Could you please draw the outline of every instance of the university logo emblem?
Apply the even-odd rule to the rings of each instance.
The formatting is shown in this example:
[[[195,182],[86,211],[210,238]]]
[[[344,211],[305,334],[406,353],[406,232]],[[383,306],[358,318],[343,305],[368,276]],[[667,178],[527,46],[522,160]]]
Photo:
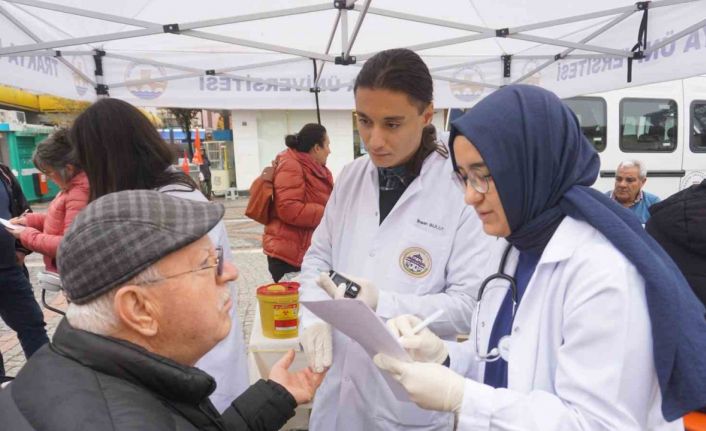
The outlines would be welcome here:
[[[480,85],[454,82],[450,82],[449,85],[452,93],[454,97],[462,101],[467,102],[475,101],[481,97],[487,88]],[[485,82],[483,75],[479,68],[475,67],[464,67],[459,69],[453,74],[453,78],[461,80],[478,82],[482,83]]]
[[[680,186],[680,190],[682,190],[696,184],[700,184],[706,177],[706,171],[688,171],[681,181]]]
[[[139,63],[131,63],[126,69],[124,78],[128,89],[134,96],[144,100],[150,100],[158,98],[163,94],[167,87],[169,81],[164,81],[140,82],[148,80],[167,76],[165,70],[161,67]]]
[[[404,250],[400,256],[399,264],[402,270],[409,275],[418,278],[426,277],[432,268],[432,260],[430,254],[425,249],[418,247],[411,247]]]

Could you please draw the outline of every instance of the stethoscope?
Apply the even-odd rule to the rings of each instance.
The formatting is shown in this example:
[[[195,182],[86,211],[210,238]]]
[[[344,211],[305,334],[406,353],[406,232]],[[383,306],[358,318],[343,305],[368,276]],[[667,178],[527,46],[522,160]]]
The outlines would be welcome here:
[[[518,290],[514,278],[504,272],[507,258],[512,247],[509,243],[504,251],[498,268],[498,272],[486,278],[482,283],[479,290],[474,314],[475,334],[475,344],[474,342],[476,360],[486,362],[494,362],[501,358],[508,362],[511,341],[510,334],[505,335],[498,340],[498,345],[490,350],[487,354],[481,354],[480,351],[478,331],[478,325],[483,294],[491,281],[499,279],[509,282],[512,304],[511,328],[514,322],[518,301]],[[497,287],[492,285],[490,288]]]

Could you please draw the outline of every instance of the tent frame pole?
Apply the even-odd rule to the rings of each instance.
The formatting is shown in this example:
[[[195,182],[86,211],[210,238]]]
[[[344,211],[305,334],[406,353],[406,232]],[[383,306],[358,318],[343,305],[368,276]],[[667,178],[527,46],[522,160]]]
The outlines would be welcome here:
[[[494,32],[496,30],[486,27],[478,26],[440,19],[431,18],[423,16],[376,8],[369,8],[368,13],[381,16],[422,23],[444,27],[480,33]],[[360,12],[363,10],[364,6],[356,5],[354,9]]]
[[[706,26],[706,19],[704,19],[695,24],[684,29],[678,32],[672,36],[663,40],[659,43],[655,44],[648,49],[644,49],[643,53],[646,57],[653,52],[666,46],[674,41],[679,39],[705,26]],[[652,9],[652,5],[650,5],[650,9]]]
[[[623,12],[623,13],[598,29],[581,40],[581,43],[586,42],[605,32],[619,23],[626,19],[634,13],[636,9]],[[574,50],[572,47],[559,54],[553,59],[549,60],[543,64],[512,82],[513,84],[521,82],[559,60]]]
[[[101,50],[95,50],[95,54],[93,56],[95,67],[94,73],[96,78],[95,90],[98,99],[105,98],[109,97],[109,87],[105,83],[103,69],[103,58],[105,55],[105,51]]]
[[[21,45],[5,48],[0,48],[0,56],[42,49],[70,46],[152,35],[168,32],[164,26],[156,23],[132,19],[60,5],[56,5],[36,0],[7,0],[11,2],[71,14],[145,28],[141,29],[79,38],[74,38],[29,45]],[[241,22],[313,12],[323,10],[329,10],[331,5],[322,5],[298,8],[212,20],[175,25],[179,34],[236,45],[311,58],[315,58],[326,61],[334,61],[334,57],[287,47],[209,33],[192,29]]]
[[[334,21],[333,27],[330,34],[324,54],[328,55],[331,47],[342,15],[342,11],[339,9],[337,15]],[[327,62],[321,62],[315,80],[314,87],[318,87],[324,67]]]
[[[321,90],[317,85],[309,89],[310,92],[314,93],[315,99],[316,109],[317,121],[320,126],[321,124],[320,104],[319,101],[319,93]],[[314,78],[318,83],[317,67],[316,60],[312,59],[313,67]]]
[[[0,5],[0,14],[4,15],[5,17],[21,31],[36,42],[42,42],[41,38],[32,31],[12,15],[4,6]],[[96,86],[96,82],[87,75],[64,58],[62,56],[63,54],[57,51],[53,51],[52,57],[58,57],[58,61],[74,73],[79,76],[94,87]]]
[[[628,50],[621,50],[586,44],[582,42],[578,43],[556,39],[541,37],[532,35],[520,34],[509,34],[507,38],[539,43],[547,45],[550,45],[581,50],[590,51],[617,56],[630,57],[632,53]],[[632,11],[627,13],[632,15]],[[589,40],[596,36],[595,35],[589,39]]]
[[[367,13],[375,15],[472,32],[473,34],[409,46],[410,50],[419,51],[498,37],[566,48],[557,55],[511,55],[512,60],[547,59],[543,64],[512,82],[521,82],[559,60],[582,58],[638,58],[630,51],[589,44],[590,40],[605,32],[638,11],[638,4],[509,28],[497,29],[371,7],[371,0],[365,0],[364,4],[356,4],[356,0],[336,0],[333,7],[339,9],[325,52],[321,53],[196,30],[202,28],[331,10],[331,2],[306,6],[176,24],[162,24],[51,3],[41,0],[4,0],[25,13],[34,16],[19,5],[26,6],[132,26],[138,29],[44,42],[1,4],[0,13],[36,43],[0,48],[0,57],[21,54],[29,56],[54,56],[70,70],[95,87],[99,96],[108,89],[101,72],[103,56],[184,71],[184,73],[158,78],[131,81],[110,85],[115,88],[159,81],[184,79],[207,75],[215,75],[285,88],[315,92],[318,114],[319,108],[318,92],[323,70],[326,62],[339,64],[361,66],[357,61],[364,61],[377,53],[366,53],[353,57],[351,52]],[[288,55],[297,57],[292,58],[218,69],[202,69],[121,55],[107,54],[100,49],[93,51],[60,51],[53,48],[73,46],[153,35],[170,33]],[[240,76],[231,72],[303,61],[311,58],[314,66],[314,88],[307,88],[297,85],[272,84],[272,80]],[[530,31],[606,17],[618,15],[578,42],[526,34]],[[432,73],[456,68],[500,61],[505,66],[503,82],[508,83],[509,53],[499,58],[481,58],[463,63],[432,68]],[[95,81],[62,56],[65,55],[92,55],[96,63]],[[639,54],[647,55],[703,27],[706,23],[704,19],[653,45]],[[435,74],[431,76],[436,80],[494,88],[498,85],[470,81]],[[649,9],[696,2],[700,0],[657,0],[649,2]],[[329,52],[339,25],[341,26],[341,57],[331,56]],[[348,30],[348,10],[355,10],[360,14],[350,35]],[[326,89],[331,90],[351,86],[350,81]],[[591,53],[569,55],[575,50],[587,51]]]
[[[292,63],[307,60],[300,58],[294,58],[257,63],[246,65],[219,69],[211,70],[204,70],[196,68],[152,60],[133,57],[120,54],[115,54],[107,53],[107,57],[144,64],[184,71],[189,73],[176,75],[117,83],[108,85],[111,88],[119,88],[134,85],[140,85],[155,82],[185,79],[207,75],[218,75],[255,83],[264,83],[271,85],[267,80],[231,74],[227,72],[251,69]],[[308,91],[308,88],[296,85],[284,85],[278,84],[278,88],[288,88],[303,91]]]
[[[357,37],[363,22],[368,11],[370,6],[371,0],[367,0],[361,11],[357,21],[356,22],[353,32],[347,44],[344,48],[343,53],[343,58],[348,59],[351,57],[350,54],[354,43]]]
[[[405,48],[415,51],[419,51],[429,49],[464,43],[472,41],[487,39],[495,37],[495,33],[480,34],[477,34],[452,38],[415,45],[407,46]],[[356,56],[357,60],[361,61],[369,59],[377,53],[375,51],[370,53],[362,54]]]

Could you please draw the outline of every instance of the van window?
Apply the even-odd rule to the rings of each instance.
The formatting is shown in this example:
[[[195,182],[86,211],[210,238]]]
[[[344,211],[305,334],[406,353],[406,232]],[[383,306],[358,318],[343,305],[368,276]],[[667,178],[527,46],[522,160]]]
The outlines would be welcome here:
[[[604,151],[607,143],[607,134],[606,121],[607,123],[606,103],[604,99],[599,97],[576,97],[563,100],[578,118],[582,131],[598,152]]]
[[[676,149],[678,132],[677,105],[674,100],[664,99],[651,99],[625,98],[620,101],[620,149],[625,152],[672,152]]]
[[[690,147],[693,152],[706,152],[706,101],[695,101],[691,103]]]

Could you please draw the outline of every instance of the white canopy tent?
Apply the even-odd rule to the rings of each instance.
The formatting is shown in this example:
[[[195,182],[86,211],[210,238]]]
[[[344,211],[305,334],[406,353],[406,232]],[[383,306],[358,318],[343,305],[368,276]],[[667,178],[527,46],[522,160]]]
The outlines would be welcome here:
[[[565,97],[706,74],[706,0],[662,0],[634,3],[623,0],[564,1],[560,0],[445,0],[433,2],[421,0],[269,0],[265,2],[210,0],[191,2],[179,0],[127,0],[121,3],[104,0],[0,0],[0,84],[89,101],[106,94],[143,106],[174,106],[231,109],[314,109],[319,101],[321,109],[352,109],[352,82],[363,63],[382,48],[407,47],[419,53],[429,65],[435,80],[436,107],[467,107],[503,84],[518,83],[537,84]]]

